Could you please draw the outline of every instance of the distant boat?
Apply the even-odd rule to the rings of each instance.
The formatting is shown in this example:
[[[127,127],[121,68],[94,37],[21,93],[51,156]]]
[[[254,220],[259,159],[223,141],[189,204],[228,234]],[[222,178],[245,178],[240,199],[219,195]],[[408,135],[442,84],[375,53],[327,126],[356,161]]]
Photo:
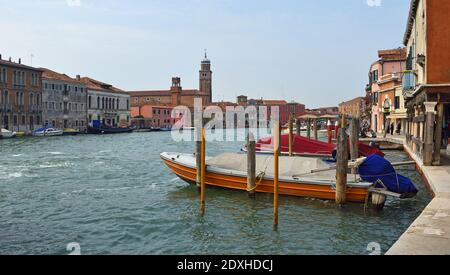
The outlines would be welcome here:
[[[88,133],[91,134],[115,134],[128,133],[132,133],[134,130],[134,128],[128,127],[124,128],[114,127],[110,127],[112,126],[102,124],[100,121],[94,121],[91,123],[93,124],[88,126]]]
[[[55,129],[55,128],[50,127],[48,128],[41,128],[36,130],[32,132],[32,135],[36,137],[45,137],[58,136],[62,136],[64,133],[64,131],[59,129]]]
[[[167,132],[172,131],[172,128],[170,127],[164,127],[160,129],[160,131]]]
[[[134,132],[143,133],[147,132],[151,132],[153,130],[150,128],[140,128],[142,129],[138,129],[134,130]]]
[[[1,129],[0,132],[0,139],[6,139],[13,138],[17,136],[17,133],[15,132],[4,129]]]
[[[78,130],[70,128],[65,128],[63,132],[63,135],[68,136],[74,136],[80,134],[80,132]]]

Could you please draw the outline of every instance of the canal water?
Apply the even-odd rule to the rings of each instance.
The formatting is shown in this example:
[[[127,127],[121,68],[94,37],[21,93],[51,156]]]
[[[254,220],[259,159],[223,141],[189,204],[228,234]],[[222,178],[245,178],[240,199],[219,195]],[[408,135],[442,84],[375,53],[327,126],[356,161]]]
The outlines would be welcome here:
[[[68,254],[67,244],[75,242],[80,245],[82,254],[369,254],[367,247],[370,242],[379,243],[383,254],[409,226],[431,199],[414,167],[405,167],[399,172],[413,179],[421,191],[416,198],[408,200],[389,200],[383,212],[365,211],[361,204],[350,204],[341,208],[328,201],[290,197],[280,197],[280,225],[277,232],[272,227],[273,199],[271,195],[259,194],[255,200],[249,199],[246,193],[219,189],[208,189],[206,195],[206,214],[204,218],[199,217],[199,195],[196,187],[190,186],[180,180],[169,171],[159,158],[159,153],[164,151],[179,152],[194,152],[194,143],[172,141],[170,133],[155,132],[105,136],[86,136],[0,140],[0,254]],[[243,142],[208,142],[208,155],[214,155],[227,151],[238,151]],[[387,158],[393,161],[400,161],[408,159],[403,152],[387,152]]]

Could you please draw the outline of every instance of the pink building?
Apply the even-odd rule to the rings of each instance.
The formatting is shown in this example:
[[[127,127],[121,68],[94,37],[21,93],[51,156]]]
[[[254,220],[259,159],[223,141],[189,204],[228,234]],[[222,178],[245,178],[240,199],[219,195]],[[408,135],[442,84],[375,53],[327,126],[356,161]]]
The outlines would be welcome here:
[[[399,49],[383,50],[378,51],[379,59],[370,66],[369,75],[369,83],[366,89],[367,95],[370,99],[371,113],[371,128],[377,132],[382,132],[384,129],[384,117],[383,106],[380,106],[379,102],[380,96],[384,91],[379,87],[383,82],[383,76],[402,73],[405,69],[406,65],[405,61],[406,59],[406,48],[397,48]]]
[[[176,121],[171,116],[172,111],[172,107],[146,105],[145,105],[138,107],[132,107],[131,112],[133,118],[133,123],[140,128],[148,128],[152,127],[167,128],[171,128]]]

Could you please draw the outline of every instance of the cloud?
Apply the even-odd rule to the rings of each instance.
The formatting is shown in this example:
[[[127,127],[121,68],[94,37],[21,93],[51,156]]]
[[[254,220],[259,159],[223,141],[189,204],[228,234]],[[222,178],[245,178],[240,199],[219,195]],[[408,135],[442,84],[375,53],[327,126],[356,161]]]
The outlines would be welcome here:
[[[367,0],[367,5],[370,7],[380,7],[382,3],[382,0]]]
[[[81,4],[81,0],[66,0],[67,5],[70,7],[80,7],[82,3]]]

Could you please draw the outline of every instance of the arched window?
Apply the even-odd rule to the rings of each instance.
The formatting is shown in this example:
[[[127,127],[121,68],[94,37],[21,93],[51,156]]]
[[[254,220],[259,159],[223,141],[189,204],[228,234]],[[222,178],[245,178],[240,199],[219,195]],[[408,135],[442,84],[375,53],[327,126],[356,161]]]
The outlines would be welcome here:
[[[29,98],[29,105],[34,105],[34,97],[33,93],[30,93]]]
[[[90,95],[88,98],[88,105],[90,109],[91,107],[91,105],[92,101],[91,103],[92,100]]]
[[[106,98],[102,97],[102,109],[106,108],[105,107],[105,99]]]
[[[41,106],[40,97],[40,96],[38,93],[36,96],[36,104],[37,106]]]
[[[100,97],[97,97],[97,109],[100,109]]]
[[[117,109],[119,109],[119,105],[120,99],[117,99],[116,105],[117,103]]]
[[[112,102],[112,108],[110,109],[115,109],[115,99],[113,99]]]

